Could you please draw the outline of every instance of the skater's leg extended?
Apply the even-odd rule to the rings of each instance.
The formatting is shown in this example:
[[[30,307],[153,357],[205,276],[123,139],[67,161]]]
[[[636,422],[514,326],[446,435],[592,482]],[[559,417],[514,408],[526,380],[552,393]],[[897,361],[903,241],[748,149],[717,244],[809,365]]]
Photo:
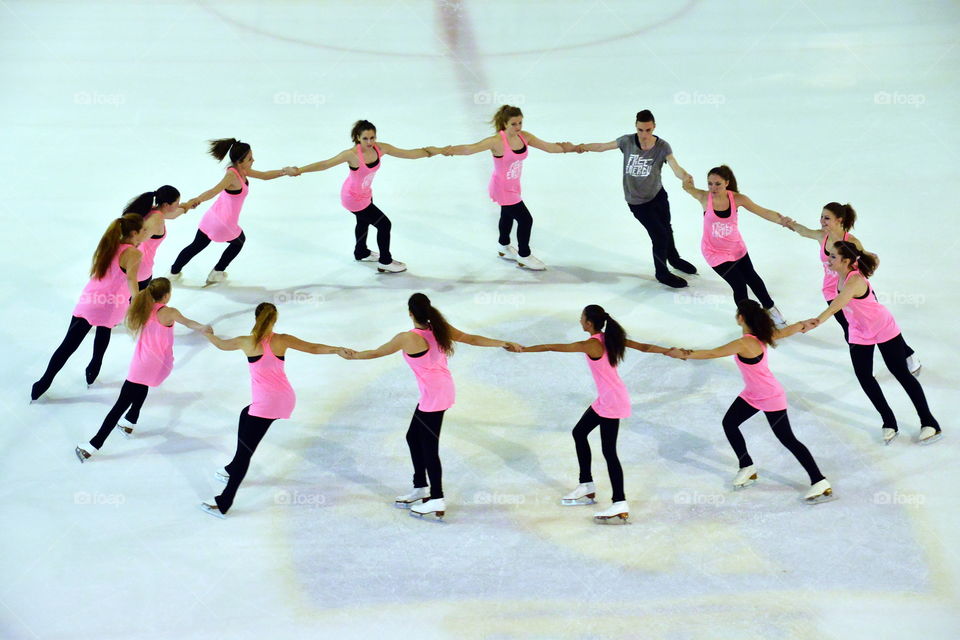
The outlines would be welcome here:
[[[753,462],[747,450],[746,444],[739,427],[744,422],[759,411],[750,405],[741,397],[737,397],[728,409],[722,420],[722,425],[726,436],[737,457],[739,468],[743,469],[752,466]]]
[[[226,488],[215,500],[222,514],[226,514],[231,507],[238,489],[247,471],[254,452],[274,420],[260,417],[249,416],[249,406],[244,408],[240,415],[238,426],[238,445],[234,458],[226,468],[230,476]]]
[[[804,444],[797,439],[790,426],[786,410],[765,412],[766,417],[775,435],[782,445],[788,449],[800,463],[808,474],[812,486],[824,478],[817,465],[812,455]]]
[[[621,464],[617,454],[617,440],[619,428],[619,419],[609,418],[600,418],[600,431],[602,451],[607,464],[608,471],[613,491],[612,502],[617,503],[625,500],[624,489],[624,478]]]

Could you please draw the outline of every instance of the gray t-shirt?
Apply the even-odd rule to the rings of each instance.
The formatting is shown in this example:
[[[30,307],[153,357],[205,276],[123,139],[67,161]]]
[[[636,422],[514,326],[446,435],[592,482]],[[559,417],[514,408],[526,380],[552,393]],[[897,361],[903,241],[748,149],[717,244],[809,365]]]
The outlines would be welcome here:
[[[669,143],[657,136],[654,145],[650,150],[641,150],[638,141],[638,137],[635,133],[622,136],[617,139],[617,144],[623,155],[623,186],[625,198],[628,204],[639,205],[650,201],[655,197],[662,187],[661,180],[661,169],[667,156],[673,154]]]

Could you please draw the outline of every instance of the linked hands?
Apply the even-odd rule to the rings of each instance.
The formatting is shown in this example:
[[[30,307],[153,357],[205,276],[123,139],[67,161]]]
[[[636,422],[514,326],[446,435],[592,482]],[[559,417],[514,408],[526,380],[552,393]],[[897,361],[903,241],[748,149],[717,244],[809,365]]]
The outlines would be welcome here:
[[[818,318],[812,318],[801,322],[802,326],[801,332],[806,333],[816,327],[819,326],[820,322]]]
[[[677,359],[686,360],[688,356],[692,353],[692,349],[687,349],[675,347],[672,347],[662,355]]]
[[[284,175],[294,177],[301,175],[301,170],[297,167],[291,166],[287,166],[282,169]]]

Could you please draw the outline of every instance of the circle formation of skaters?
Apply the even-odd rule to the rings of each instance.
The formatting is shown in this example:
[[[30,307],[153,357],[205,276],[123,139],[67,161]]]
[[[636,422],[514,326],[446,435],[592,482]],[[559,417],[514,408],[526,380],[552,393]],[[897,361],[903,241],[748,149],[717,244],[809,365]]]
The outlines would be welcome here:
[[[382,358],[399,352],[415,376],[420,395],[405,433],[413,470],[411,490],[394,498],[394,505],[422,518],[441,519],[447,514],[439,440],[446,412],[456,404],[455,381],[448,365],[457,343],[521,353],[582,353],[598,395],[571,429],[579,472],[576,487],[558,499],[560,505],[573,507],[598,503],[588,434],[598,429],[610,487],[610,505],[594,515],[595,523],[626,523],[629,519],[623,469],[616,450],[620,423],[631,416],[630,394],[617,370],[628,349],[687,361],[732,357],[745,385],[719,422],[738,463],[730,484],[738,490],[757,482],[762,474],[749,453],[739,426],[762,411],[776,438],[802,466],[810,485],[800,499],[811,505],[837,497],[808,448],[794,436],[788,417],[785,391],[772,371],[769,348],[792,336],[814,330],[834,317],[841,326],[856,379],[881,418],[880,442],[890,445],[901,429],[873,373],[874,350],[914,405],[920,425],[916,441],[928,445],[943,436],[919,380],[920,358],[906,342],[890,310],[880,303],[870,281],[880,262],[851,232],[857,216],[852,206],[831,202],[823,206],[819,228],[809,228],[741,194],[733,170],[722,164],[706,171],[707,190],[697,189],[693,176],[680,166],[669,143],[653,133],[657,124],[650,110],[637,112],[634,131],[607,143],[545,142],[523,128],[523,112],[504,104],[490,120],[496,133],[473,144],[403,149],[378,140],[376,127],[368,120],[357,120],[349,134],[354,145],[321,162],[261,172],[255,169],[252,146],[234,138],[211,140],[208,152],[218,160],[230,159],[223,177],[214,187],[183,203],[176,188],[166,185],[131,199],[120,216],[109,223],[93,253],[88,281],[74,309],[65,335],[40,378],[31,386],[31,402],[41,398],[91,329],[95,328],[93,352],[84,374],[88,387],[97,381],[113,327],[124,322],[137,341],[119,396],[91,439],[74,447],[79,462],[93,461],[114,430],[133,438],[149,389],[163,383],[174,369],[174,325],[180,324],[202,335],[219,350],[244,352],[251,379],[251,402],[239,412],[235,456],[213,475],[227,486],[218,496],[199,505],[206,513],[223,518],[232,508],[255,451],[275,420],[291,418],[297,397],[284,369],[287,352],[336,355],[349,361]],[[330,346],[275,331],[280,312],[271,302],[257,305],[249,335],[220,338],[211,326],[189,318],[169,303],[182,270],[212,242],[228,245],[205,279],[205,286],[221,284],[247,241],[239,221],[251,177],[266,180],[320,171],[347,163],[347,173],[340,192],[341,205],[354,217],[354,261],[376,263],[379,274],[401,273],[408,268],[391,253],[391,221],[373,201],[372,183],[385,155],[406,159],[467,155],[489,150],[493,163],[488,195],[500,208],[496,256],[533,272],[548,268],[531,250],[533,218],[521,195],[522,167],[531,147],[549,153],[622,151],[623,191],[629,210],[649,234],[656,281],[670,288],[687,287],[687,281],[670,270],[696,276],[697,268],[679,255],[673,235],[669,200],[660,178],[664,163],[703,210],[701,252],[705,261],[731,288],[739,337],[707,350],[635,342],[605,308],[592,304],[580,310],[579,326],[588,336],[578,342],[522,345],[520,341],[484,337],[455,328],[424,293],[411,294],[406,309],[410,327],[372,350]],[[827,305],[818,315],[790,324],[785,320],[752,262],[740,231],[740,208],[816,242],[824,274],[822,292]],[[215,198],[198,223],[195,239],[178,254],[167,277],[153,277],[157,250],[167,235],[166,223]],[[370,226],[376,230],[377,252],[366,246]]]

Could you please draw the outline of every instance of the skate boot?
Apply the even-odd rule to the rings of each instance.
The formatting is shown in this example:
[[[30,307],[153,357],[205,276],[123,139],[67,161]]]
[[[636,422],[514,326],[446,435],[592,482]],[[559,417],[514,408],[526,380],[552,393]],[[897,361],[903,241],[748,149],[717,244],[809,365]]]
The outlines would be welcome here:
[[[748,467],[742,468],[739,470],[734,479],[733,484],[735,489],[741,489],[754,483],[757,479],[757,471],[755,465],[749,465]]]
[[[124,418],[116,425],[116,429],[120,432],[127,438],[131,438],[134,431],[136,425],[125,418]]]
[[[657,281],[669,287],[678,289],[689,286],[686,280],[669,272],[663,272],[665,273],[655,275]]]
[[[208,276],[206,280],[205,286],[208,286],[221,283],[225,280],[227,276],[227,272],[221,271],[212,270]]]
[[[697,273],[696,267],[684,259],[678,257],[669,261],[670,266],[688,275],[696,275]]]
[[[942,432],[937,428],[929,426],[923,426],[919,436],[918,443],[923,444],[930,444],[939,440],[942,436]]]
[[[396,496],[394,506],[398,508],[410,509],[413,504],[425,502],[429,499],[429,489],[426,487],[418,487],[413,489],[411,493],[404,495]]]
[[[777,329],[782,329],[786,327],[787,323],[783,317],[781,313],[776,306],[772,306],[767,310]]]
[[[199,506],[200,509],[209,515],[223,519],[225,520],[226,514],[221,512],[219,507],[214,500],[212,504],[205,502],[201,503]]]
[[[500,258],[510,261],[517,261],[518,257],[519,257],[517,249],[511,245],[498,245],[498,254]]]
[[[518,254],[516,259],[518,266],[529,270],[538,271],[546,270],[545,264],[540,260],[531,254],[527,256],[523,257]]]
[[[443,498],[437,499],[430,499],[410,507],[410,515],[418,517],[422,519],[428,516],[433,516],[437,521],[442,521],[445,514],[445,502]]]
[[[897,429],[886,427],[882,428],[882,435],[883,441],[885,445],[889,445],[894,439],[896,439],[899,433]]]
[[[75,454],[80,462],[83,463],[91,458],[95,450],[92,446],[87,443],[81,443],[76,446],[75,450]]]
[[[371,251],[369,255],[356,261],[365,262],[378,262],[379,260],[380,254],[376,252]]]
[[[598,524],[628,524],[629,508],[627,501],[614,502],[609,508],[594,515],[594,521]]]
[[[830,484],[826,479],[822,479],[813,485],[804,496],[805,503],[810,504],[815,504],[830,501],[836,499]]]
[[[174,273],[171,270],[166,277],[172,282],[178,282],[182,280],[182,272]]]
[[[921,371],[922,365],[919,360],[916,354],[912,354],[914,355],[909,356],[906,361],[908,369],[913,376],[919,377]]]
[[[224,484],[228,484],[230,476],[228,472],[224,469],[218,469],[215,473],[215,478]]]
[[[395,260],[388,264],[378,264],[377,269],[379,273],[397,273],[401,272],[406,271],[407,267],[404,263]]]
[[[596,503],[595,497],[596,493],[595,487],[593,482],[579,484],[573,491],[566,495],[561,500],[562,506],[569,506],[588,505]]]

